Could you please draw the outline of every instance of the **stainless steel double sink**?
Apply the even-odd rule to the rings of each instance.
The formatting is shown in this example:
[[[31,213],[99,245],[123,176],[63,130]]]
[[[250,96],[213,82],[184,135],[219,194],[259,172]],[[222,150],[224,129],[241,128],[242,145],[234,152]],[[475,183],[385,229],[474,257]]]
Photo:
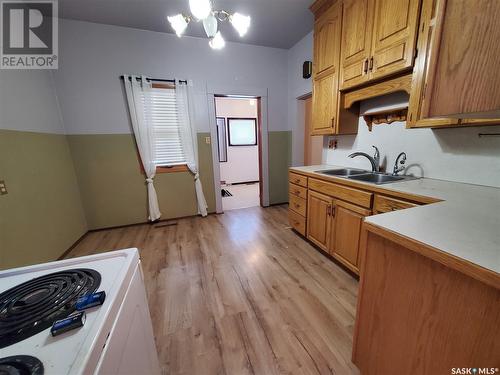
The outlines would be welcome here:
[[[415,177],[409,176],[396,176],[384,173],[374,172],[352,168],[338,168],[340,169],[323,170],[315,171],[318,173],[324,174],[337,177],[341,177],[353,180],[377,184],[377,185],[394,182],[415,179]]]

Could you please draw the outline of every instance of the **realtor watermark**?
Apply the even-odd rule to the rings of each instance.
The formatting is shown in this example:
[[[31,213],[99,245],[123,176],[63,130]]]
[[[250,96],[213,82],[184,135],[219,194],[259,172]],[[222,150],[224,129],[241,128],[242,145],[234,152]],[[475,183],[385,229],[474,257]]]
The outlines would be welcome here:
[[[0,30],[1,36],[0,69],[58,69],[58,21],[57,0],[24,1],[20,0],[1,0],[0,5],[0,19],[1,25]]]
[[[499,368],[493,367],[470,367],[468,368],[452,368],[451,370],[451,374],[455,374],[466,375],[468,374],[473,375],[491,375],[498,374],[499,372]]]

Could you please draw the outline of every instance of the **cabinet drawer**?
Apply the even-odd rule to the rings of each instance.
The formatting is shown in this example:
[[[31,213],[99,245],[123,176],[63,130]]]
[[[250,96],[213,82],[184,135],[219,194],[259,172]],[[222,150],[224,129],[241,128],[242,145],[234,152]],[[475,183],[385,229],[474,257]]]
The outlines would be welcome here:
[[[294,228],[296,231],[305,236],[306,234],[306,219],[295,212],[291,210],[289,210],[289,220],[290,226]]]
[[[374,200],[374,211],[379,213],[383,213],[418,206],[417,204],[392,198],[376,194]]]
[[[345,201],[353,203],[362,207],[370,208],[372,199],[373,193],[360,190],[337,184],[314,179],[309,179],[309,189],[317,191],[327,195],[341,199]]]
[[[307,181],[307,177],[291,172],[289,172],[289,182],[291,182],[291,183],[305,187],[307,187],[308,186]]]
[[[294,195],[299,197],[303,199],[307,199],[307,189],[298,185],[296,185],[292,183],[290,183],[289,186],[289,193],[292,195]]]
[[[299,214],[299,215],[306,216],[306,211],[307,205],[306,200],[298,197],[294,195],[289,195],[289,208]]]

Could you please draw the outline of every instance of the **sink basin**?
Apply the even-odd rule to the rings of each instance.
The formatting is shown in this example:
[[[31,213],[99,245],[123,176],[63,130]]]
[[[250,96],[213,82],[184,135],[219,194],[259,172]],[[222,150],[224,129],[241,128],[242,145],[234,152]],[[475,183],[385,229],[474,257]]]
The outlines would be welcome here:
[[[397,176],[389,175],[381,173],[370,173],[366,174],[349,176],[349,179],[360,181],[373,183],[377,184],[381,184],[394,182],[399,181],[411,179],[411,177],[405,176]]]
[[[340,168],[342,169],[338,169],[326,170],[317,171],[315,172],[333,176],[346,177],[365,174],[370,172],[363,170],[351,168]]]

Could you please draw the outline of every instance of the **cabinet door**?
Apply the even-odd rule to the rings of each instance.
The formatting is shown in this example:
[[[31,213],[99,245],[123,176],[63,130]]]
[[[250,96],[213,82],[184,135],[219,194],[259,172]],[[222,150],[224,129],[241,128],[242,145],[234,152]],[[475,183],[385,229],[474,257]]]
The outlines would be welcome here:
[[[420,0],[372,0],[374,4],[372,41],[371,54],[369,65],[370,73],[370,79],[377,79],[397,73],[406,70],[412,66],[415,48],[418,24],[419,8]]]
[[[368,64],[370,56],[371,36],[373,21],[373,7],[372,0],[345,0],[343,5],[342,28],[341,66],[340,73],[340,89],[346,89],[363,83],[369,80],[368,69]]]
[[[422,118],[429,118],[449,116],[456,118],[494,118],[500,116],[500,96],[497,91],[500,86],[500,75],[498,69],[500,58],[500,49],[498,45],[500,38],[500,1],[496,0],[483,1],[471,0],[454,1],[438,0],[435,21],[437,36],[433,38],[429,60],[429,69],[425,87],[425,99],[422,110]]]
[[[438,52],[432,49],[437,43],[436,39],[439,36],[436,30],[437,17],[443,4],[442,0],[437,1],[433,0],[423,0],[420,18],[417,47],[419,52],[416,58],[413,73],[407,120],[407,127],[412,128],[429,127],[433,128],[444,127],[456,127],[494,125],[500,124],[500,119],[477,119],[473,120],[469,119],[447,118],[424,118],[423,111],[424,103],[428,102],[425,90],[430,72],[431,55]]]
[[[308,196],[307,231],[307,238],[324,250],[328,251],[331,224],[331,220],[332,198],[314,191],[309,191]]]
[[[369,215],[370,211],[342,201],[336,201],[333,212],[333,229],[331,233],[330,252],[345,265],[353,271],[358,272],[358,259],[360,235],[363,218]]]
[[[315,25],[314,48],[314,69],[312,109],[313,115],[311,135],[330,134],[334,133],[336,117],[338,105],[338,82],[340,51],[341,11],[341,4],[337,3],[330,8],[318,18]]]

